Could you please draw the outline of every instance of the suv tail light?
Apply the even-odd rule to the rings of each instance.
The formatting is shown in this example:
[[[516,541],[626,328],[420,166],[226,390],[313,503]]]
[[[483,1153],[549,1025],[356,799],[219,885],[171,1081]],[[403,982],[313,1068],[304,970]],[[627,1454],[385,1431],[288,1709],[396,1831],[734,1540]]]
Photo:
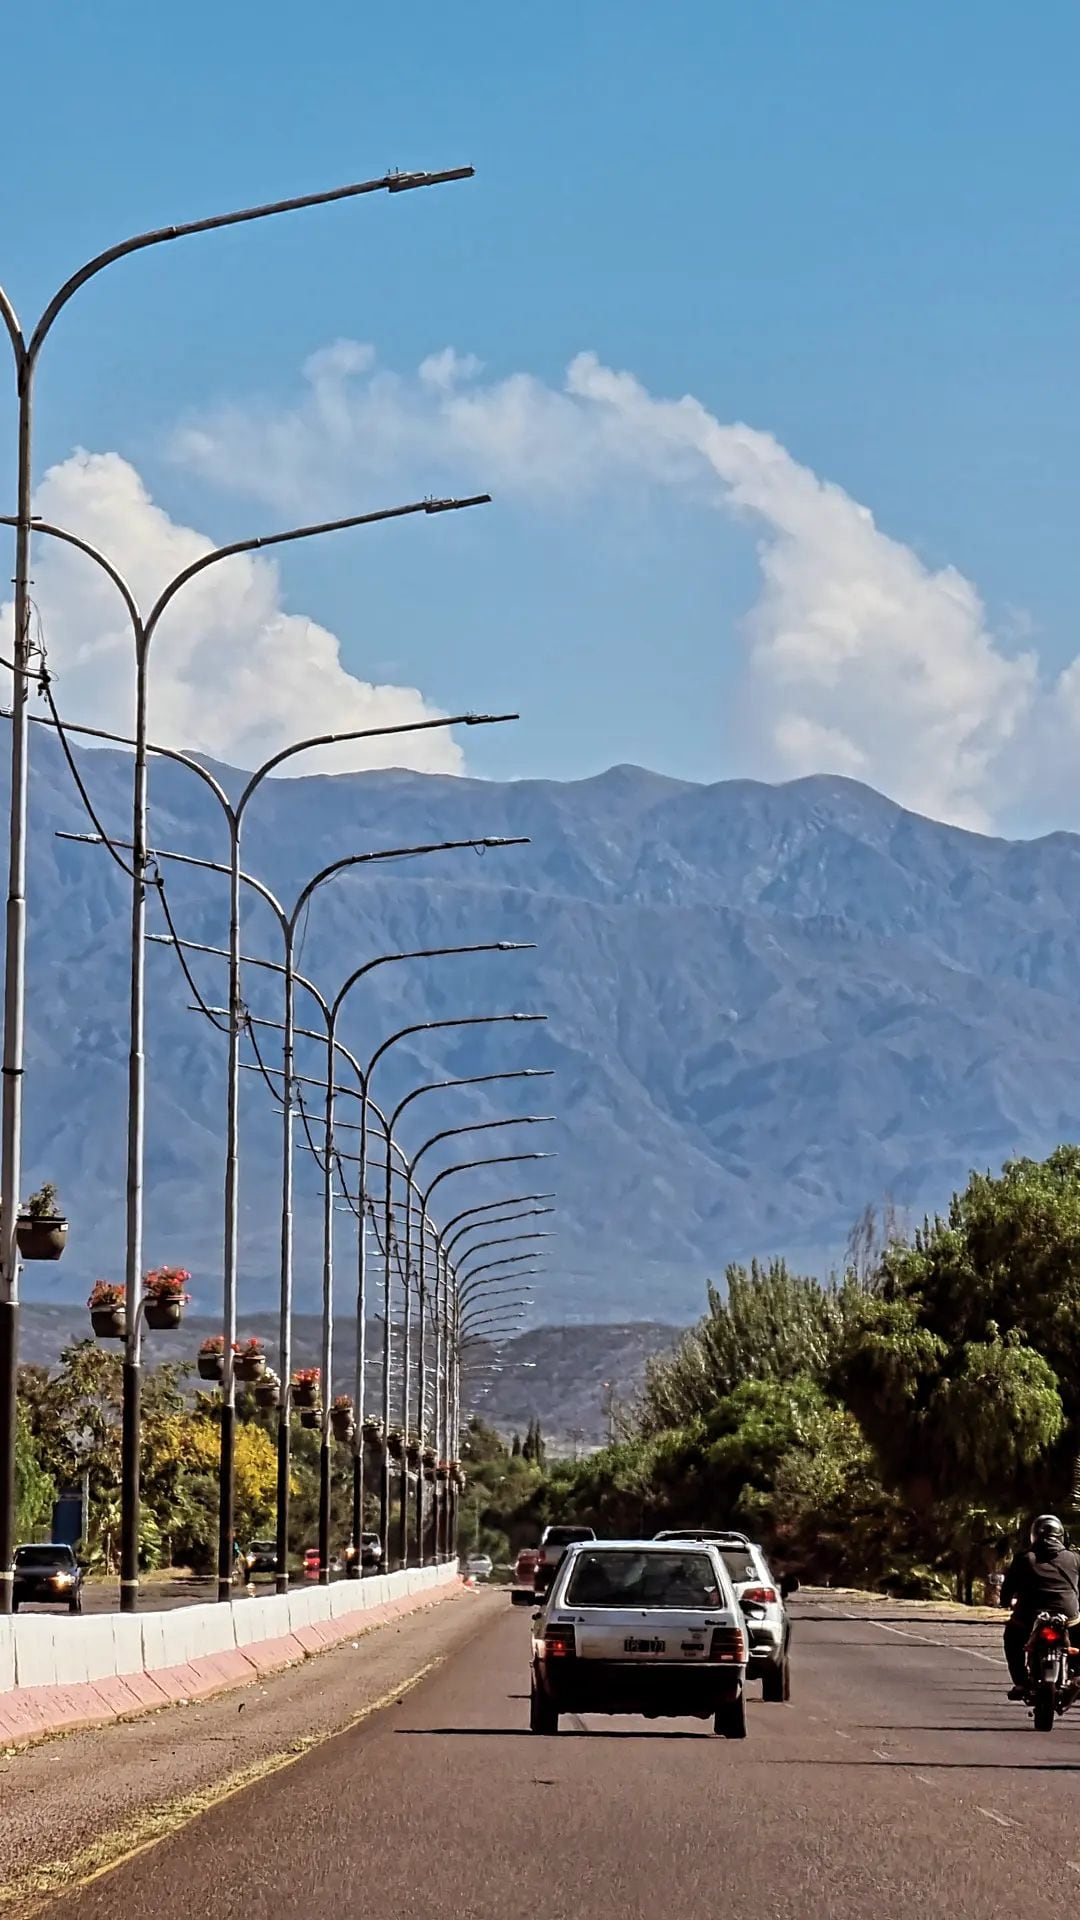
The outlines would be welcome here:
[[[776,1604],[778,1596],[776,1590],[770,1586],[753,1586],[746,1589],[740,1596],[740,1604],[747,1603],[764,1606]]]
[[[549,1625],[545,1631],[544,1640],[545,1658],[567,1658],[576,1656],[576,1647],[575,1630],[573,1624],[566,1625]]]
[[[745,1641],[741,1629],[736,1627],[718,1627],[713,1629],[709,1655],[710,1661],[739,1665],[745,1663]]]

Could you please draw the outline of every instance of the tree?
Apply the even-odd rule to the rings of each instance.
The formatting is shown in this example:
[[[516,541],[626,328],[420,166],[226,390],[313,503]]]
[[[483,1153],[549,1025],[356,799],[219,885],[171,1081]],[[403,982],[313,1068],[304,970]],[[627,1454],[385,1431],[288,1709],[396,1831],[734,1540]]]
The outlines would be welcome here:
[[[16,1407],[16,1430],[14,1463],[15,1485],[15,1528],[17,1540],[24,1541],[51,1535],[53,1506],[56,1496],[56,1484],[42,1462],[25,1406],[19,1401]]]

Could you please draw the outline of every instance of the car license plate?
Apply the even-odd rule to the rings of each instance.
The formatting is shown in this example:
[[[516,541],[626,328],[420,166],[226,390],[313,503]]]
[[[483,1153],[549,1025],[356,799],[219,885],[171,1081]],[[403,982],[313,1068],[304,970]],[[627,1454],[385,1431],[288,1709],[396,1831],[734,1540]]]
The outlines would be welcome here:
[[[651,1654],[656,1655],[663,1654],[666,1650],[667,1644],[665,1640],[656,1637],[650,1638],[641,1638],[629,1637],[624,1640],[624,1652],[631,1654]]]

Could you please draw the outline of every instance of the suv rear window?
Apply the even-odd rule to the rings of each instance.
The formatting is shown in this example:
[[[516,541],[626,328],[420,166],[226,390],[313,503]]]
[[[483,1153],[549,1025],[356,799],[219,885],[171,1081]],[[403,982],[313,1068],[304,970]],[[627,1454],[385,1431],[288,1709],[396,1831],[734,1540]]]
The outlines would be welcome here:
[[[628,1550],[601,1550],[578,1554],[564,1598],[565,1605],[575,1607],[711,1610],[725,1604],[711,1556],[698,1550],[643,1554]]]

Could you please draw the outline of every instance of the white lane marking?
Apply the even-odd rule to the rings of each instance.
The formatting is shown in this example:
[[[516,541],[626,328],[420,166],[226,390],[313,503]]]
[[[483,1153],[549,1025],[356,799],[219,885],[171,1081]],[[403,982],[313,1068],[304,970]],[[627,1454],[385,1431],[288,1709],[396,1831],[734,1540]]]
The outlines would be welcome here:
[[[889,1761],[894,1757],[886,1752],[874,1748],[872,1751],[875,1757],[882,1761]]]
[[[978,1806],[976,1811],[1005,1828],[1012,1828],[1017,1827],[1019,1823],[1002,1815],[993,1809]]]
[[[914,1778],[928,1787],[932,1787],[934,1783],[930,1778],[919,1773],[915,1773]]]
[[[851,1741],[853,1736],[840,1729],[834,1729],[836,1736],[844,1740]]]
[[[989,1664],[1005,1667],[1006,1663],[1003,1658],[986,1654],[975,1649],[960,1646],[912,1633],[879,1621],[864,1622],[884,1632],[916,1642],[979,1659]]]
[[[1065,1864],[1071,1870],[1080,1875],[1080,1862],[1072,1860],[1067,1860]]]

